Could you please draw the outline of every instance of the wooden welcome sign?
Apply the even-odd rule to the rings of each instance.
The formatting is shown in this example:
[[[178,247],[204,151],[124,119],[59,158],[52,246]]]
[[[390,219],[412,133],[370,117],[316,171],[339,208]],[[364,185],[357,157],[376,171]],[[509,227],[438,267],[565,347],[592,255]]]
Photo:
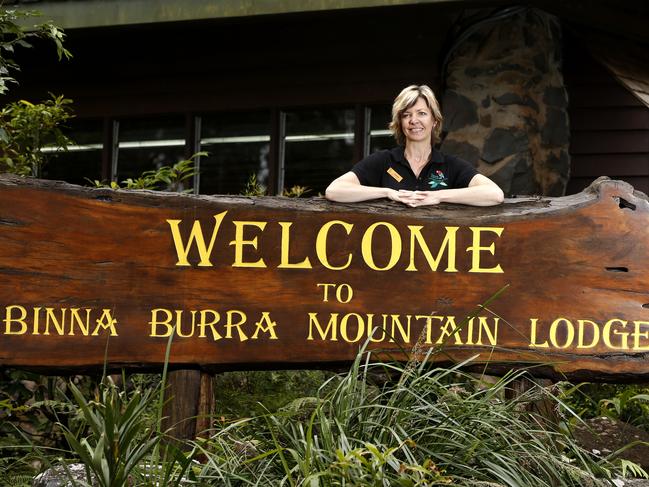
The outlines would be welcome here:
[[[300,200],[282,198],[214,197],[83,188],[62,183],[0,176],[0,365],[71,369],[103,366],[106,356],[110,366],[145,366],[163,364],[169,336],[173,333],[170,361],[174,366],[278,368],[298,364],[324,364],[352,360],[364,343],[388,356],[405,359],[413,349],[439,348],[431,360],[459,360],[477,355],[476,361],[494,367],[543,363],[538,373],[558,377],[649,377],[649,205],[646,197],[625,183],[601,178],[581,194],[566,197],[511,200],[495,208],[472,208],[456,205],[411,209],[387,201],[353,205],[334,204],[319,198]],[[505,287],[496,300],[489,299]]]

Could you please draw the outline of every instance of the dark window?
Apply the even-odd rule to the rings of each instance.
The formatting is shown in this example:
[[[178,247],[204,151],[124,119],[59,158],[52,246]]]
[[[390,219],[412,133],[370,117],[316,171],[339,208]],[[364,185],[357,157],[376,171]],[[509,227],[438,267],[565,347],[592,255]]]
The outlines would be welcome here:
[[[47,164],[42,168],[41,177],[48,179],[63,180],[74,184],[85,185],[89,184],[86,178],[93,180],[101,180],[102,166],[103,132],[103,120],[72,120],[66,123],[69,129],[65,131],[73,143],[68,148],[68,152],[60,152],[50,156]]]
[[[197,160],[198,175],[195,180],[200,194],[242,194],[253,175],[259,185],[273,193],[276,186],[281,191],[300,186],[309,188],[306,197],[321,194],[332,180],[350,170],[357,157],[369,148],[370,152],[394,146],[394,141],[387,128],[390,118],[390,107],[385,104],[369,107],[360,107],[369,117],[369,131],[365,128],[355,141],[356,110],[352,107],[299,109],[280,111],[280,131],[273,131],[271,110],[259,110],[210,113],[195,117],[181,114],[134,119],[130,118],[116,120],[109,132],[104,120],[75,120],[70,127],[70,136],[75,143],[68,152],[55,156],[43,172],[43,177],[61,179],[78,184],[88,184],[87,180],[102,180],[102,160],[113,160],[103,170],[114,181],[121,182],[128,178],[138,178],[143,172],[174,164],[198,149],[209,154]],[[185,184],[186,190],[194,185],[191,181]],[[103,146],[110,141],[111,146]]]
[[[114,179],[120,182],[128,178],[137,178],[145,171],[154,170],[164,166],[170,166],[185,158],[185,116],[171,116],[144,119],[121,119],[119,125],[119,148],[117,160],[117,167],[113,169]]]
[[[379,150],[392,148],[396,145],[396,141],[389,130],[388,127],[391,120],[391,107],[386,105],[371,106],[370,115],[370,154]]]
[[[245,188],[248,181],[254,175],[258,183],[265,187],[268,187],[269,168],[270,112],[261,111],[259,112],[241,112],[210,114],[202,117],[201,142],[201,150],[209,153],[207,157],[202,157],[200,161],[200,194],[240,194]]]
[[[284,160],[284,188],[289,189],[296,185],[309,187],[310,191],[306,196],[315,196],[324,192],[325,188],[332,180],[351,169],[354,149],[354,108],[341,108],[339,109],[318,109],[286,111],[285,155]]]

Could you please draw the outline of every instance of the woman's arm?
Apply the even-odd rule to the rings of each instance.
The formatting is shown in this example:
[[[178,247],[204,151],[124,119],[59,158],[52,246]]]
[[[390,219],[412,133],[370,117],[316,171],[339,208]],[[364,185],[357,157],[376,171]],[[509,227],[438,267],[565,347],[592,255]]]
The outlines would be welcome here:
[[[398,191],[389,188],[365,186],[361,185],[359,180],[355,173],[350,171],[334,180],[327,188],[325,192],[325,196],[328,200],[346,203],[358,202],[375,199],[384,198],[388,198],[394,201],[405,203],[404,198],[411,196],[414,193],[410,191]]]
[[[406,197],[401,201],[412,207],[428,205],[435,205],[443,202],[448,203],[455,203],[476,206],[490,206],[497,205],[503,202],[504,198],[503,191],[492,181],[488,178],[480,174],[476,174],[471,180],[467,188],[448,189],[433,191],[416,191]]]

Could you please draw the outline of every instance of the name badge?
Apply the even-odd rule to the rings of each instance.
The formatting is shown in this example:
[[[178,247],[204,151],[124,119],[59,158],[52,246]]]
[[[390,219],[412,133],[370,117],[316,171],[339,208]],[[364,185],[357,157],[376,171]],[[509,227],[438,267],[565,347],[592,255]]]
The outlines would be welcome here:
[[[403,178],[400,174],[395,171],[391,166],[387,171],[388,174],[394,179],[398,182],[401,182]]]

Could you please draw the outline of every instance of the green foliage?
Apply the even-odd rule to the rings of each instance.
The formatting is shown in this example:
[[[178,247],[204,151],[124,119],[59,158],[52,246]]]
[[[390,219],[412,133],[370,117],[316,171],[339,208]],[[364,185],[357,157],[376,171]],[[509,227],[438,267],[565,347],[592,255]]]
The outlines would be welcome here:
[[[245,187],[241,193],[244,196],[267,196],[267,188],[258,181],[256,173],[252,173],[248,179]],[[305,186],[295,185],[290,188],[284,189],[282,193],[283,197],[298,198],[304,196],[312,190]]]
[[[74,433],[70,428],[64,428],[66,438],[71,448],[79,457],[85,465],[89,485],[95,479],[101,487],[121,487],[128,484],[132,472],[146,456],[152,452],[161,438],[154,436],[152,426],[141,420],[153,396],[153,391],[149,389],[143,392],[137,389],[130,393],[118,389],[108,376],[100,385],[98,395],[94,401],[88,401],[74,384],[70,382],[70,389],[83,417],[83,427]]]
[[[246,371],[226,372],[218,374],[215,380],[216,408],[216,416],[240,418],[255,416],[264,413],[268,410],[273,412],[301,397],[315,395],[322,384],[334,374],[330,372],[315,370],[304,370],[300,371]]]
[[[16,487],[31,487],[33,478],[36,472],[31,463],[39,460],[33,455],[26,454],[20,455],[14,455],[4,456],[0,452],[0,477],[3,487],[15,486]]]
[[[67,145],[72,143],[61,130],[61,126],[73,116],[70,109],[71,100],[53,94],[51,99],[38,104],[33,104],[24,100],[8,104],[0,112],[0,172],[8,172],[24,176],[38,176],[49,156],[55,155],[56,151],[67,150]],[[45,146],[49,151],[44,151]]]
[[[74,415],[74,408],[70,407],[65,397],[65,384],[62,379],[54,377],[47,377],[34,373],[12,369],[4,369],[2,377],[2,388],[0,392],[0,439],[0,451],[3,456],[9,457],[10,444],[15,445],[26,438],[46,447],[59,448],[63,439],[63,434],[57,423],[67,424]]]
[[[143,172],[138,178],[128,178],[120,183],[114,182],[107,184],[98,180],[90,181],[94,187],[109,187],[113,189],[136,189],[159,190],[175,192],[188,192],[192,189],[183,189],[183,183],[195,175],[195,169],[194,164],[196,158],[207,155],[207,152],[198,152],[186,160],[182,160],[171,166],[164,166],[157,169]]]
[[[311,189],[305,186],[295,185],[288,189],[284,189],[282,196],[296,198],[302,197],[307,193],[311,191]]]
[[[19,11],[5,8],[0,5],[0,94],[5,94],[8,90],[8,84],[17,83],[11,72],[21,70],[13,58],[16,47],[31,48],[33,40],[44,39],[52,41],[55,45],[59,61],[63,58],[70,59],[72,54],[63,47],[65,35],[63,31],[50,22],[40,24],[29,27],[25,27],[19,24],[20,20],[37,16],[37,12],[29,11]]]
[[[241,194],[245,196],[264,196],[267,194],[267,190],[265,186],[258,182],[256,173],[252,173],[249,178],[244,189]]]
[[[597,477],[610,475],[611,466],[598,463],[575,445],[570,438],[548,427],[542,419],[528,411],[527,405],[542,398],[557,402],[550,392],[542,388],[533,389],[513,400],[504,400],[505,392],[521,374],[511,374],[492,385],[459,370],[459,366],[451,369],[432,368],[425,362],[408,365],[362,362],[361,354],[347,374],[329,381],[330,394],[323,391],[316,400],[303,403],[304,408],[288,408],[253,419],[226,424],[207,441],[197,445],[208,459],[198,478],[223,485],[391,486],[442,485],[469,486],[484,485],[522,487],[607,485]],[[370,385],[370,377],[377,374],[399,377],[379,387]]]
[[[601,384],[583,383],[575,386],[568,383],[562,383],[561,387],[564,391],[564,402],[584,419],[588,419],[600,416],[605,416],[628,423],[643,429],[649,432],[649,386],[637,384]]]
[[[649,474],[638,464],[628,460],[624,459],[620,459],[621,476],[626,477],[628,476],[636,478],[649,478]]]
[[[24,478],[36,475],[43,465],[48,465],[53,458],[67,448],[61,425],[73,424],[77,417],[77,410],[66,398],[67,381],[58,377],[48,377],[29,372],[12,369],[4,369],[0,378],[0,479],[3,485],[17,482]],[[72,379],[87,393],[95,386],[89,377],[76,376]]]

